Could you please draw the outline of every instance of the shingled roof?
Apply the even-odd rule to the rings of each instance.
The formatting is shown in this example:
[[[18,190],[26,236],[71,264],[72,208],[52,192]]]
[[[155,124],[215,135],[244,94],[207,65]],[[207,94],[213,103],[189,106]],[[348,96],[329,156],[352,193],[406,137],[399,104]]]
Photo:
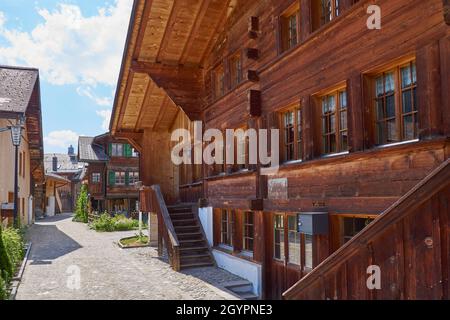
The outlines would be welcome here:
[[[95,138],[93,137],[80,137],[79,140],[78,151],[79,149],[79,161],[88,162],[104,162],[109,161],[109,158],[105,152],[104,148],[94,142]]]
[[[22,114],[26,112],[39,74],[38,69],[31,69],[0,66],[0,112],[9,113],[15,113]]]

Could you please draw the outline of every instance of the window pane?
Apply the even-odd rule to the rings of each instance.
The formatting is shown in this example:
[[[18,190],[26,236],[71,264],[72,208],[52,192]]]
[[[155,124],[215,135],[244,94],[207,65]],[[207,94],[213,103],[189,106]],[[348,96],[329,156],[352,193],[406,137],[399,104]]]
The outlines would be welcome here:
[[[411,70],[410,66],[405,67],[401,68],[401,72],[402,88],[406,88],[410,86],[411,86],[412,82],[411,74]]]
[[[377,116],[377,120],[383,120],[385,118],[384,105],[383,99],[381,98],[376,101]]]
[[[345,111],[341,111],[340,116],[340,130],[344,130],[347,129],[348,124],[347,123],[347,112]]]
[[[395,119],[387,121],[387,132],[388,142],[393,142],[397,141],[397,127],[396,120]]]
[[[340,108],[342,109],[346,109],[347,107],[347,95],[346,91],[342,91],[344,92],[340,92],[339,97],[340,95]]]
[[[395,91],[394,73],[392,72],[388,72],[390,73],[386,73],[385,78],[385,93],[391,93]]]
[[[379,97],[384,95],[384,82],[383,77],[380,77],[376,79],[376,96]]]
[[[309,269],[312,269],[313,267],[313,236],[309,235],[305,235],[305,267]]]
[[[387,118],[391,118],[396,116],[395,111],[395,96],[393,95],[391,95],[386,97],[386,116]]]
[[[347,151],[348,149],[348,136],[347,131],[343,131],[345,132],[341,132],[341,151]]]
[[[402,93],[402,105],[403,113],[408,113],[412,112],[413,109],[412,102],[411,90],[407,90]]]
[[[334,134],[331,134],[330,137],[330,144],[329,153],[335,153],[337,151],[336,144],[336,136],[338,135]]]
[[[328,102],[329,112],[334,112],[336,109],[336,102],[335,97],[333,94],[332,96],[328,96]]]
[[[417,82],[416,66],[416,64],[414,61],[412,64],[412,81],[415,85]]]
[[[404,139],[409,140],[411,140],[415,138],[414,129],[413,116],[411,115],[404,117]]]
[[[330,132],[335,132],[336,130],[336,119],[335,114],[334,114],[330,116]]]
[[[288,262],[292,264],[299,265],[301,264],[301,258],[300,237],[300,233],[291,231],[289,233],[289,258]]]

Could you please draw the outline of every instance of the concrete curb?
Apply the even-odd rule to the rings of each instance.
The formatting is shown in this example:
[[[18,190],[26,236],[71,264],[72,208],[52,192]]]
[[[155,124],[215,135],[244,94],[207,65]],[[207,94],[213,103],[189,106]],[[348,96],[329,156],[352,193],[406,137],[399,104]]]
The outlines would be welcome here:
[[[12,279],[10,296],[9,300],[15,300],[17,294],[18,288],[22,279],[29,256],[32,247],[32,243],[25,244],[27,249],[19,271],[16,276]]]

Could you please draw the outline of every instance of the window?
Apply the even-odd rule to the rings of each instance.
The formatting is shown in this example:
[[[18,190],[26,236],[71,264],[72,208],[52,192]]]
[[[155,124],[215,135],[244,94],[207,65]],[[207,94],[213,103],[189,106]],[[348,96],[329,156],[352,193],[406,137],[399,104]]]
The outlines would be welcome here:
[[[219,67],[215,69],[214,73],[214,77],[215,81],[214,80],[215,88],[215,98],[217,99],[221,97],[225,94],[225,75],[224,71],[223,66],[219,66]]]
[[[248,169],[249,159],[249,136],[247,135],[248,131],[246,126],[240,128],[235,130],[235,139],[234,144],[235,142],[234,158],[235,156],[234,163],[235,163],[234,170],[237,171]],[[240,132],[245,134],[236,134]]]
[[[279,214],[274,216],[274,259],[282,261],[286,260],[285,259],[285,246],[284,215],[279,215]]]
[[[394,69],[384,72],[375,77],[375,102],[376,124],[376,140],[377,144],[381,145],[416,139],[418,136],[418,115],[416,91],[417,87],[417,83],[416,66],[414,61],[413,61]]]
[[[230,68],[231,87],[234,88],[241,83],[242,79],[242,66],[241,53],[237,54],[232,57],[231,58],[229,62]]]
[[[252,212],[245,212],[244,215],[243,239],[243,249],[246,251],[253,252],[254,250],[254,213]]]
[[[125,172],[115,172],[115,184],[118,185],[125,185],[126,181],[125,176],[126,176]]]
[[[305,235],[305,268],[308,269],[313,269],[313,236],[311,235]]]
[[[99,173],[92,173],[92,183],[100,183],[101,181],[101,174]]]
[[[221,244],[233,247],[234,231],[235,218],[235,214],[234,210],[222,210],[221,229]]]
[[[344,218],[343,221],[343,244],[347,243],[349,241],[355,236],[359,233],[372,222],[374,221],[373,219],[369,218]]]
[[[286,162],[297,160],[301,160],[303,152],[302,143],[302,121],[301,112],[299,108],[295,108],[290,110],[286,111],[281,114],[283,131],[282,158]]]
[[[321,0],[321,25],[323,25],[329,22],[340,15],[340,0]]]
[[[288,218],[288,255],[289,253],[288,261],[290,264],[301,265],[301,235],[298,231],[298,219],[296,215],[289,215]]]
[[[123,157],[124,151],[123,153],[124,147],[123,149],[123,144],[122,144],[115,143],[111,144],[111,156],[116,157]]]
[[[140,180],[139,176],[139,172],[129,172],[129,184],[132,185],[133,185],[139,182]]]
[[[286,11],[280,18],[281,22],[281,51],[283,52],[288,50],[296,46],[299,42],[299,28],[300,22],[299,24],[300,19],[299,14],[299,5],[297,4],[291,8]]]
[[[134,158],[138,158],[139,156],[139,152],[134,148],[132,148],[132,157]]]
[[[348,151],[348,135],[347,112],[347,94],[345,90],[341,90],[325,96],[321,98],[322,110],[322,154],[330,154],[340,152]]]

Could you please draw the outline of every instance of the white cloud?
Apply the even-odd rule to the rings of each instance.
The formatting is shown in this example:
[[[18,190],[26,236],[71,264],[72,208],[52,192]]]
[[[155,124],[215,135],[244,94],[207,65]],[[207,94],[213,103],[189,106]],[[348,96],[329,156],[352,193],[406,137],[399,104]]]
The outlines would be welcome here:
[[[74,146],[78,144],[78,139],[80,135],[73,131],[69,130],[63,130],[59,131],[53,131],[48,134],[44,139],[45,144],[52,147],[62,148],[66,148],[71,145],[75,145]]]
[[[105,131],[109,131],[110,119],[111,119],[112,111],[110,110],[102,110],[100,111],[96,111],[97,115],[101,117],[103,120],[102,125],[102,129]]]
[[[89,17],[84,17],[79,6],[68,4],[59,4],[56,10],[36,9],[44,21],[38,25],[30,32],[4,27],[5,16],[0,11],[0,36],[9,44],[5,47],[0,47],[0,60],[2,64],[34,66],[40,69],[43,78],[52,84],[58,85],[71,84],[95,85],[100,84],[112,86],[116,84],[121,62],[133,0],[116,0],[114,4],[98,9],[97,15]]]
[[[81,96],[87,97],[88,98],[95,102],[97,105],[102,106],[112,106],[113,102],[112,98],[110,97],[100,97],[95,94],[90,86],[82,86],[77,88],[77,93]]]

